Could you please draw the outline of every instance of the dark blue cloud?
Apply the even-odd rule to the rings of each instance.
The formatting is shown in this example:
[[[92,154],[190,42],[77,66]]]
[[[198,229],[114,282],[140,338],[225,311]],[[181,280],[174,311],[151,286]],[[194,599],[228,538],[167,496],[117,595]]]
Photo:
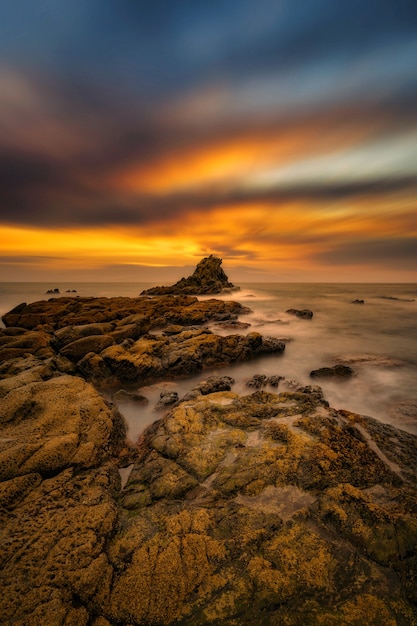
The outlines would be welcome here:
[[[41,68],[58,73],[87,78],[118,88],[122,82],[130,85],[133,91],[145,98],[158,96],[210,80],[241,80],[254,74],[287,71],[322,61],[342,64],[359,57],[375,47],[394,46],[414,37],[417,31],[417,6],[415,2],[404,0],[393,1],[352,0],[348,3],[332,0],[296,2],[292,0],[235,0],[206,2],[161,0],[74,0],[65,3],[54,0],[22,0],[14,3],[3,3],[0,7],[0,59],[22,67]]]
[[[105,182],[114,170],[155,161],[165,154],[172,158],[189,148],[203,149],[220,139],[284,133],[316,119],[324,135],[368,125],[374,115],[383,134],[416,130],[417,74],[414,63],[417,53],[417,2],[405,0],[302,0],[209,0],[70,0],[20,0],[0,3],[0,69],[6,76],[0,84],[0,161],[3,219],[8,222],[93,224],[118,222],[131,223],[164,218],[172,212],[214,206],[216,202],[254,201],[262,192],[204,189],[185,197],[175,193],[165,197],[151,198],[138,195],[136,200],[110,191]],[[268,191],[271,199],[308,198],[328,199],[414,189],[415,177],[386,181],[380,178],[346,184],[306,186]],[[191,120],[190,103],[195,96],[203,100],[210,89],[226,93],[210,119],[201,111]],[[68,150],[68,132],[72,133],[77,149]],[[386,111],[386,126],[380,121]]]

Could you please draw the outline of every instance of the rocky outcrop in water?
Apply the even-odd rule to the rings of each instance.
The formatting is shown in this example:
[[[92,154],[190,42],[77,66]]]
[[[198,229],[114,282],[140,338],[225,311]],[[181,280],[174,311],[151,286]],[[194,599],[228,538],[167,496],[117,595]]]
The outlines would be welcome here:
[[[310,377],[315,378],[339,378],[343,379],[345,378],[349,378],[355,374],[354,370],[350,366],[339,364],[331,367],[324,367],[314,370],[310,371]]]
[[[234,317],[244,311],[239,305],[211,300],[199,303],[196,298],[167,296],[162,298],[112,299],[61,298],[17,307],[3,318],[8,327],[0,331],[0,537],[0,613],[2,623],[18,626],[170,626],[231,626],[319,624],[337,626],[417,625],[417,437],[372,419],[329,407],[319,386],[295,386],[293,391],[271,393],[264,385],[279,385],[281,377],[252,376],[256,391],[244,397],[233,392],[233,378],[213,374],[188,391],[181,400],[174,396],[161,400],[166,413],[143,433],[134,447],[126,442],[123,417],[87,380],[139,380],[194,371],[197,363],[206,366],[254,357],[263,352],[282,353],[281,341],[254,333],[217,337],[204,324]],[[134,392],[125,390],[121,397],[131,402]]]
[[[239,289],[232,284],[221,267],[222,261],[220,258],[211,255],[201,260],[198,264],[193,274],[187,278],[182,278],[172,286],[158,287],[151,288],[142,292],[142,295],[146,294],[151,295],[182,294],[203,295],[235,291]]]
[[[312,311],[308,309],[303,309],[299,310],[299,309],[290,308],[285,312],[287,313],[303,319],[312,319],[313,315]]]
[[[253,332],[243,336],[238,334],[223,336],[216,335],[206,327],[206,323],[222,320],[236,321],[239,314],[248,313],[248,309],[235,302],[226,302],[212,299],[200,302],[193,296],[161,296],[153,298],[61,298],[46,302],[20,305],[4,316],[3,320],[8,327],[0,336],[0,353],[5,359],[23,356],[29,352],[44,358],[55,356],[57,369],[62,372],[80,375],[100,386],[122,386],[126,384],[143,384],[168,376],[184,376],[197,373],[207,368],[254,358],[263,354],[282,353],[286,347],[283,341]]]

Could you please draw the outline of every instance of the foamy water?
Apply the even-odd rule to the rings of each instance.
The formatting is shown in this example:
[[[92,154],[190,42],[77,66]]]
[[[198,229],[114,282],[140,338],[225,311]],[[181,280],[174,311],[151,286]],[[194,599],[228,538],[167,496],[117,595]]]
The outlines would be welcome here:
[[[286,349],[283,355],[271,355],[248,362],[206,371],[195,377],[178,381],[163,381],[139,390],[149,399],[149,405],[120,404],[119,408],[128,422],[130,439],[135,440],[145,426],[162,416],[154,408],[161,392],[175,390],[181,397],[200,380],[212,374],[231,375],[236,382],[232,390],[241,393],[252,393],[253,389],[246,387],[246,380],[255,374],[278,375],[285,377],[278,390],[297,382],[301,384],[320,384],[331,406],[372,416],[412,432],[417,432],[417,285],[403,284],[243,284],[241,291],[220,297],[236,300],[252,309],[252,313],[239,318],[252,325],[239,333],[245,334],[252,331],[286,340]],[[64,296],[67,289],[77,289],[75,296],[136,296],[150,285],[143,283],[108,284],[102,283],[88,283],[55,285],[35,283],[2,283],[0,287],[0,315],[21,302],[30,302],[52,297],[45,290],[58,287]],[[312,370],[338,362],[348,363],[355,371],[355,376],[347,380],[312,380],[309,375]],[[286,313],[288,308],[311,309],[314,315],[312,320],[300,319]],[[237,332],[212,327],[214,331],[223,334],[233,334]],[[365,304],[353,304],[355,299],[363,299]]]

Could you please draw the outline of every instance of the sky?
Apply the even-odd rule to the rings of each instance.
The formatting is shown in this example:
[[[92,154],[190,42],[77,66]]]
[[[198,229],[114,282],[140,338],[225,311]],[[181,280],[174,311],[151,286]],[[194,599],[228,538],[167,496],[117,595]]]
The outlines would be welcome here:
[[[223,267],[232,282],[417,282],[417,3],[412,0],[169,0],[17,0],[0,4],[0,281],[84,280],[169,283],[191,272],[200,259],[211,254],[223,258]]]

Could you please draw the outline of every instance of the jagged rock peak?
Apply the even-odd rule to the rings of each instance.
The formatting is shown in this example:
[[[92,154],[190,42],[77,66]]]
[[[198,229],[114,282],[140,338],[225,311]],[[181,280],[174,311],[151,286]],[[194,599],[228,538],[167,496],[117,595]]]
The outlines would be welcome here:
[[[143,291],[141,295],[189,294],[201,295],[216,294],[227,291],[239,290],[239,287],[235,287],[229,280],[221,266],[222,259],[211,255],[202,259],[198,264],[193,274],[187,278],[181,278],[178,282],[171,286],[154,287],[147,290]]]

